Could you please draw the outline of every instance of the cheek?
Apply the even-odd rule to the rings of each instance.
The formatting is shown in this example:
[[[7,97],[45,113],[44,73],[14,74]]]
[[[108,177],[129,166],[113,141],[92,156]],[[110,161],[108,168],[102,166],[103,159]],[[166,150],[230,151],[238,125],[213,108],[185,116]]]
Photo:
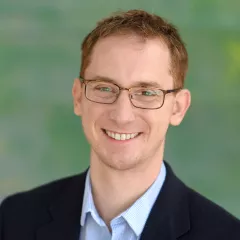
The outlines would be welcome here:
[[[160,137],[160,136],[163,137],[164,133],[165,135],[168,128],[170,121],[170,115],[168,112],[164,111],[159,111],[149,115],[152,115],[148,117],[148,123],[150,130],[152,133],[153,134]]]
[[[83,106],[82,117],[82,122],[83,128],[87,131],[86,135],[87,133],[88,135],[90,130],[92,133],[89,134],[91,134],[95,134],[96,128],[97,123],[100,118],[102,114],[102,109],[100,104],[90,102],[86,102]]]

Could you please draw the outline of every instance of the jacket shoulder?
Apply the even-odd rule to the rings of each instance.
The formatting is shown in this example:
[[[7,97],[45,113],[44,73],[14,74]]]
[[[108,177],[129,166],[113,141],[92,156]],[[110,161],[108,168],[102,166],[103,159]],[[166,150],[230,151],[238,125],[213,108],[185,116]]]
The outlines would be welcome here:
[[[199,236],[204,232],[209,234],[211,239],[216,239],[217,236],[220,239],[236,239],[236,235],[240,240],[240,220],[230,213],[227,210],[193,190],[188,188],[190,216],[192,228],[197,232]]]
[[[2,203],[0,207],[0,209],[4,209],[6,208],[9,210],[19,211],[22,209],[27,209],[31,210],[32,208],[48,206],[50,202],[54,201],[54,200],[59,194],[61,192],[65,189],[78,184],[81,180],[85,180],[84,176],[86,172],[83,172],[83,173],[71,176],[56,180],[50,182],[34,188],[30,190],[25,191],[13,194],[5,198]]]
[[[52,207],[60,205],[60,210],[61,212],[73,206],[74,201],[78,203],[76,205],[78,210],[81,204],[79,204],[83,196],[85,181],[85,172],[78,175],[68,177],[54,181],[28,191],[18,193],[10,196],[4,199],[0,207],[0,239],[35,239],[36,231],[44,224],[52,219],[51,211]]]

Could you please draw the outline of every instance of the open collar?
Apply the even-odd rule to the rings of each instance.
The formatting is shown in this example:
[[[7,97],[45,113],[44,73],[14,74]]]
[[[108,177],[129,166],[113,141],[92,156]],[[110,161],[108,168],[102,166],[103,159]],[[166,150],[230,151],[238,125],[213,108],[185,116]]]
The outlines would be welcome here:
[[[149,214],[154,203],[160,191],[165,179],[166,175],[166,168],[163,162],[159,174],[154,182],[142,196],[138,199],[126,210],[117,216],[113,221],[122,218],[123,221],[126,221],[137,237],[139,237],[143,229]],[[98,213],[94,203],[92,194],[90,176],[90,171],[88,171],[86,178],[85,189],[84,194],[82,211],[81,218],[81,226],[84,226],[86,219],[87,214],[90,213],[92,217],[97,224],[101,226],[105,226],[104,222]]]
[[[186,187],[175,175],[169,165],[165,161],[166,171],[166,178],[160,193],[157,198],[152,208],[140,238],[142,240],[157,239],[166,240],[175,239],[190,230],[189,201]],[[59,192],[55,197],[48,209],[43,209],[45,216],[45,220],[41,219],[41,226],[37,232],[37,240],[50,240],[54,239],[63,240],[78,240],[80,232],[80,225],[79,223],[81,215],[83,200],[85,186],[85,182],[87,171],[74,177],[69,181],[64,184]]]

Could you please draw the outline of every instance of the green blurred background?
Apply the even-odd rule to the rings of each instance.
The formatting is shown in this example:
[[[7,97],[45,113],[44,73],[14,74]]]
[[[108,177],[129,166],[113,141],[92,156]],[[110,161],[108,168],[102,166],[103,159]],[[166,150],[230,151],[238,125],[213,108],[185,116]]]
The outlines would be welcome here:
[[[240,127],[240,101],[239,97],[240,81],[240,0],[165,0],[123,0],[119,1],[101,0],[43,0],[39,1],[21,0],[0,1],[0,192],[1,197],[19,191],[25,190],[61,177],[81,172],[88,165],[89,147],[83,135],[80,119],[73,115],[71,89],[74,77],[78,76],[80,62],[80,45],[83,38],[94,26],[96,21],[114,11],[140,8],[159,14],[177,25],[187,45],[190,57],[190,69],[186,85],[192,92],[192,106],[181,126],[169,130],[165,157],[171,164],[177,175],[193,188],[221,205],[236,216],[240,217]]]

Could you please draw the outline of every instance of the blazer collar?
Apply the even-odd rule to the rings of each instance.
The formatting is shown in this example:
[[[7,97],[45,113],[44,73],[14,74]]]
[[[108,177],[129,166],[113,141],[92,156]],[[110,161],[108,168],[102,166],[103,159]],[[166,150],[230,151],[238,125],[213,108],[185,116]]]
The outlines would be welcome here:
[[[146,240],[150,239],[154,240],[156,239],[167,240],[171,240],[176,239],[186,233],[190,230],[190,215],[189,210],[187,188],[175,175],[172,170],[170,166],[165,162],[167,172],[165,182],[151,211],[141,236],[140,240]]]
[[[188,232],[190,228],[190,221],[187,188],[175,175],[169,165],[165,161],[166,171],[166,178],[162,188],[150,213],[141,235],[141,240],[153,240],[157,239],[166,240],[173,240]],[[80,222],[86,175],[87,171],[83,173],[71,178],[64,182],[59,191],[59,195],[56,194],[55,199],[49,209],[48,212],[47,222],[37,231],[37,240],[50,240],[54,239],[61,240],[78,240],[80,232]]]
[[[69,179],[65,180],[59,190],[59,194],[56,194],[53,201],[48,210],[48,218],[47,223],[38,229],[37,234],[37,240],[54,240],[52,239],[61,240],[78,240],[80,231],[80,218],[83,198],[84,192],[84,188],[86,175],[86,171],[79,175],[73,177]]]

